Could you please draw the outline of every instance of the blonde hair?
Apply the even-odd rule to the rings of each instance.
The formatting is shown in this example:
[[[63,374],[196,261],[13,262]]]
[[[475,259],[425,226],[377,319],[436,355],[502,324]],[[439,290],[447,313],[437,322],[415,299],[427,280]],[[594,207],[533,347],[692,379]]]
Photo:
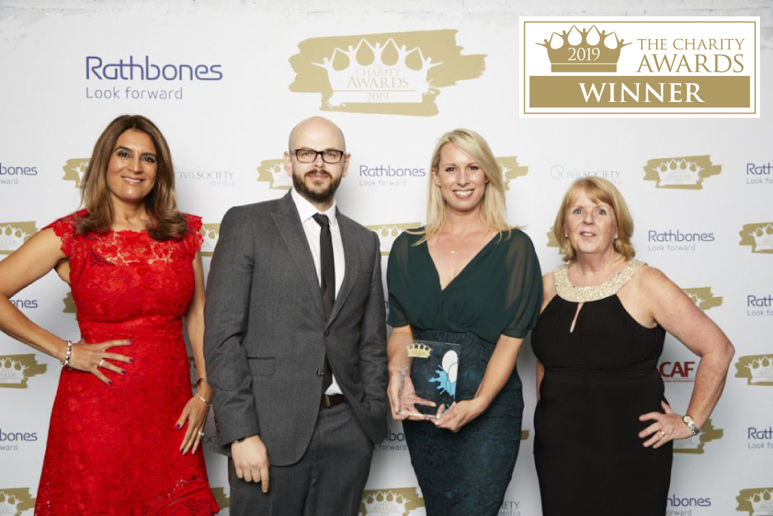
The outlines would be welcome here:
[[[410,232],[414,234],[421,234],[422,238],[415,245],[419,245],[428,240],[443,229],[445,225],[445,202],[440,192],[440,188],[434,183],[434,174],[439,170],[440,155],[442,148],[447,144],[453,144],[473,158],[481,167],[487,180],[486,188],[481,203],[481,213],[487,225],[489,230],[493,229],[499,232],[501,237],[503,233],[510,233],[511,227],[507,220],[504,183],[502,171],[485,139],[476,132],[466,129],[455,129],[441,136],[433,152],[431,163],[431,172],[429,176],[426,226],[422,231]]]
[[[634,229],[634,223],[628,207],[621,193],[611,182],[601,178],[591,176],[574,181],[568,189],[564,197],[555,220],[553,231],[555,237],[564,254],[564,261],[573,261],[577,258],[568,237],[564,234],[566,217],[569,210],[581,193],[585,193],[593,202],[606,204],[611,207],[616,218],[617,230],[617,238],[613,241],[614,250],[628,260],[632,259],[635,255],[635,250],[631,242]]]

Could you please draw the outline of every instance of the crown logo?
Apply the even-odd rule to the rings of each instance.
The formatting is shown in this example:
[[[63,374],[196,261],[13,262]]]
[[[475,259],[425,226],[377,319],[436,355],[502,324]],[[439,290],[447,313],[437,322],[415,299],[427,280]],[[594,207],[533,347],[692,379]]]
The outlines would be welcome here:
[[[766,355],[741,356],[735,364],[736,370],[735,378],[747,378],[747,385],[768,386],[773,386],[773,353]]]
[[[64,309],[63,307],[62,313],[77,314],[77,308],[71,291],[66,294],[63,300]]]
[[[747,499],[750,503],[752,508],[752,514],[755,516],[773,516],[773,489],[765,489],[753,494]]]
[[[431,356],[432,351],[431,347],[425,344],[414,342],[407,347],[408,353],[408,357],[414,358],[418,358],[427,359]]]
[[[685,292],[692,301],[703,311],[722,305],[723,298],[718,296],[714,296],[711,290],[711,287],[705,287],[701,288],[696,288],[684,289]]]
[[[212,256],[216,247],[218,241],[220,228],[220,224],[203,224],[200,232],[203,238],[200,253],[204,256]]]
[[[724,434],[724,430],[715,428],[710,418],[704,425],[699,434],[685,439],[681,439],[673,441],[673,449],[674,453],[701,454],[705,453],[704,448],[706,443],[722,438]]]
[[[561,35],[553,31],[549,40],[543,39],[544,43],[535,43],[547,49],[552,72],[575,72],[579,73],[596,72],[616,72],[620,53],[623,47],[631,44],[619,39],[615,32],[607,33],[602,31],[600,32],[594,24],[590,29],[578,29],[575,24],[568,32],[563,30]]]
[[[222,510],[230,507],[230,497],[227,496],[223,487],[216,488],[212,488],[213,497],[214,496],[218,505]]]
[[[374,493],[370,493],[363,497],[363,503],[365,507],[366,514],[402,514],[406,512],[406,507],[409,501],[405,496],[389,491],[378,491]]]
[[[509,182],[528,173],[528,167],[519,165],[518,160],[516,156],[507,156],[505,157],[498,157],[496,160],[500,168],[504,181],[505,191],[509,190]]]
[[[754,242],[753,246],[755,252],[766,252],[773,251],[773,223],[769,223],[764,226],[755,228],[749,235],[753,238]]]
[[[700,156],[679,157],[649,160],[645,166],[645,180],[651,180],[656,181],[656,187],[661,188],[688,189],[702,189],[702,181],[710,176],[720,174],[722,169],[721,165],[714,165],[708,155]]]
[[[432,57],[425,57],[420,47],[408,49],[406,45],[398,46],[392,37],[384,43],[377,42],[373,44],[363,37],[356,46],[349,45],[347,49],[335,47],[331,55],[322,58],[322,62],[312,62],[311,64],[326,70],[332,94],[327,102],[330,107],[338,107],[353,103],[387,102],[392,103],[422,103],[424,95],[431,92],[431,80],[427,78],[429,70],[444,63],[433,63]]]
[[[8,223],[0,223],[0,254],[9,254],[19,248],[36,230],[34,222],[10,222]]]
[[[76,159],[69,159],[62,168],[64,172],[63,179],[74,181],[76,189],[82,187],[82,180],[88,168],[90,160],[82,158]]]
[[[412,222],[410,223],[374,225],[368,225],[367,228],[373,231],[378,235],[380,244],[380,249],[382,256],[388,256],[397,237],[405,231],[409,229],[420,227],[420,222]]]
[[[0,356],[0,388],[14,388],[19,389],[27,387],[28,378],[36,375],[45,373],[47,369],[47,365],[37,363],[36,358],[34,354],[24,354],[22,355],[6,355]]]
[[[257,181],[269,183],[271,189],[278,189],[287,190],[292,187],[292,178],[288,176],[284,167],[284,159],[273,159],[271,160],[262,160],[258,168],[258,177]]]
[[[28,510],[34,509],[34,503],[35,499],[31,497],[29,488],[5,488],[0,491],[0,515],[5,516],[19,516],[24,512]]]
[[[3,491],[0,491],[0,515],[13,515],[20,514],[19,506],[21,503],[20,499],[13,495],[7,494]]]

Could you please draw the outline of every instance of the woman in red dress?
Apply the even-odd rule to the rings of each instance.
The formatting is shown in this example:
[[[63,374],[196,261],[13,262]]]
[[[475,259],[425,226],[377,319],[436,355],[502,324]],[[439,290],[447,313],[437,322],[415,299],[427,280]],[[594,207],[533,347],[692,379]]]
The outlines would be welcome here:
[[[148,118],[125,115],[113,120],[98,139],[81,186],[85,209],[53,222],[0,263],[0,330],[62,362],[63,367],[53,409],[35,513],[39,515],[102,514],[131,515],[163,514],[210,515],[219,511],[208,484],[203,454],[197,453],[213,392],[206,380],[203,352],[204,279],[199,255],[201,219],[177,211],[171,156],[164,136]],[[79,343],[67,342],[31,322],[8,299],[53,269],[71,286],[81,335]],[[197,393],[191,396],[187,354],[182,334],[184,316],[198,373]]]

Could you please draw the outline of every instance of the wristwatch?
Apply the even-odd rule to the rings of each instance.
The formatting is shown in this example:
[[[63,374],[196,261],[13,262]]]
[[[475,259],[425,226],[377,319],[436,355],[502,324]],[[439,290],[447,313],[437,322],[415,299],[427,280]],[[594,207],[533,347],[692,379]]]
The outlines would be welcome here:
[[[694,436],[699,434],[700,430],[695,423],[692,417],[688,414],[686,414],[682,419],[683,421],[690,430]]]

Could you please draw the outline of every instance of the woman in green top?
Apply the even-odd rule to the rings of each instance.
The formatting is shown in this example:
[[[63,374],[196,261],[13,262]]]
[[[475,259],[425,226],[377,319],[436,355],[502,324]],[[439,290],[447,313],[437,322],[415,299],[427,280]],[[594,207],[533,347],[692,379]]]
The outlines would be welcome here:
[[[522,341],[536,322],[541,298],[541,271],[530,238],[507,223],[502,172],[485,140],[473,131],[458,129],[441,136],[432,158],[426,227],[404,233],[397,238],[390,253],[387,276],[390,312],[388,322],[394,328],[388,343],[389,369],[389,397],[393,418],[402,422],[414,468],[424,497],[428,515],[495,515],[499,511],[514,468],[520,442],[523,403],[521,385],[515,366]],[[419,403],[408,373],[407,347],[414,339],[461,344],[455,403],[433,420],[416,414],[415,403]]]

